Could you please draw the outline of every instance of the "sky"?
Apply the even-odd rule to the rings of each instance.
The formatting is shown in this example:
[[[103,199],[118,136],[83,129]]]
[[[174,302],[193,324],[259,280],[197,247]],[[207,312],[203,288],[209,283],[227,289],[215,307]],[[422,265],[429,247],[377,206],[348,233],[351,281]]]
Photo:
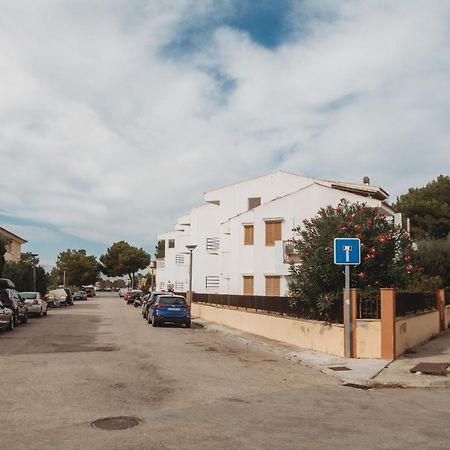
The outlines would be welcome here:
[[[202,204],[205,191],[281,169],[311,177],[360,182],[365,175],[391,194],[391,202],[412,187],[422,186],[441,174],[450,174],[450,2],[436,0],[130,0],[0,0],[0,225],[29,240],[21,249],[38,253],[42,264],[53,264],[59,251],[83,248],[99,257],[114,242],[122,239],[153,254],[158,233],[171,230],[178,216],[185,215],[191,207]]]

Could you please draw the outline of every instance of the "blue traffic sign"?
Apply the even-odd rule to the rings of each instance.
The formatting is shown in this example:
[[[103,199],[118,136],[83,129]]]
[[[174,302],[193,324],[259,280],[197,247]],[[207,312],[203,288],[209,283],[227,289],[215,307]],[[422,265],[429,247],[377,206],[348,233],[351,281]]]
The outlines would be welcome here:
[[[338,265],[359,265],[361,262],[361,248],[360,239],[356,238],[334,238],[334,263]]]

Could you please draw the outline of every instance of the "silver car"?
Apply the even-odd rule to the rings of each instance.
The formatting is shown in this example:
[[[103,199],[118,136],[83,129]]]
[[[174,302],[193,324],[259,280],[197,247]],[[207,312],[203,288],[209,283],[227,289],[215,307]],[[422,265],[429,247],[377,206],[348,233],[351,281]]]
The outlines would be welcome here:
[[[41,296],[39,292],[21,292],[20,294],[23,299],[28,307],[28,313],[42,317],[43,315],[47,316],[47,303]]]
[[[4,306],[4,305],[0,300],[0,329],[7,329],[12,330],[14,327],[14,320],[13,311],[10,309]]]

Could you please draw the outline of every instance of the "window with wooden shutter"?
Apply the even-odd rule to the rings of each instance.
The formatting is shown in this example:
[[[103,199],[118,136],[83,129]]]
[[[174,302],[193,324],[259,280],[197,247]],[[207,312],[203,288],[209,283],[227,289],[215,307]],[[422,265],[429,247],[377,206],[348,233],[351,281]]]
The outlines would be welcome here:
[[[244,245],[253,245],[254,243],[254,228],[253,224],[247,224],[249,225],[244,225]]]
[[[266,227],[266,236],[265,245],[268,246],[273,246],[275,245],[275,241],[280,240],[281,240],[281,221],[266,221],[265,225]]]
[[[254,295],[254,277],[252,276],[243,276],[243,295]]]
[[[266,296],[280,296],[280,276],[267,276],[265,277],[266,285]]]

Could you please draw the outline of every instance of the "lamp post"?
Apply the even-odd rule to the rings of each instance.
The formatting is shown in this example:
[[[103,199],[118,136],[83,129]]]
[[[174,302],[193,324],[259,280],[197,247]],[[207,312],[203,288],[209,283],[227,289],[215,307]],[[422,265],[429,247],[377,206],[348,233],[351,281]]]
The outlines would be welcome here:
[[[150,289],[151,291],[155,290],[155,275],[156,265],[156,261],[151,261],[150,263],[150,267],[151,285]]]
[[[192,244],[190,245],[186,245],[187,250],[190,252],[190,256],[189,275],[189,294],[190,304],[192,301],[192,270],[193,256],[193,252],[197,246],[198,245]]]
[[[34,254],[32,253],[31,255],[33,259],[32,261],[33,263],[33,292],[36,292],[36,259],[39,255],[38,254]]]

